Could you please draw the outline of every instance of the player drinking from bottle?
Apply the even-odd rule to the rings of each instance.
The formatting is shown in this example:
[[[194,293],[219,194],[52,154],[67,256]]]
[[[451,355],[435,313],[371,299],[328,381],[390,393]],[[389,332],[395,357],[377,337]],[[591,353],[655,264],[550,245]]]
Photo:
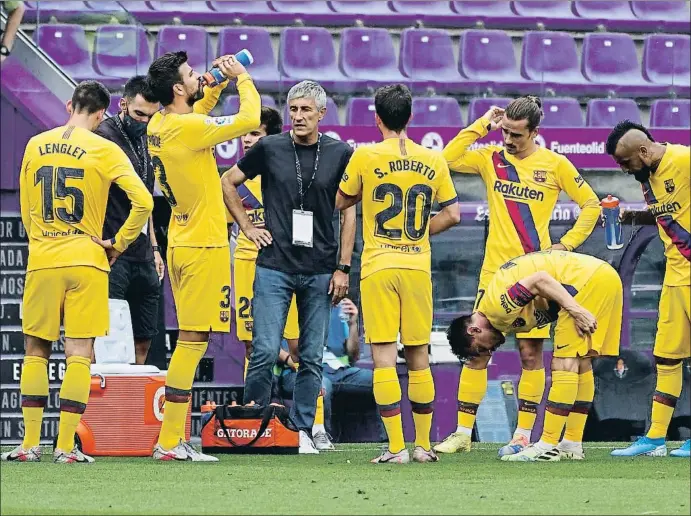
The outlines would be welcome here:
[[[447,332],[452,351],[463,361],[490,356],[505,340],[504,334],[529,331],[535,328],[547,327],[556,320],[552,365],[552,384],[548,396],[542,436],[540,440],[516,453],[503,455],[501,460],[514,462],[558,461],[562,458],[584,459],[580,443],[594,392],[591,361],[594,356],[617,355],[619,351],[623,300],[623,288],[618,274],[609,264],[591,256],[563,251],[544,251],[523,255],[504,263],[493,276],[473,313],[454,320]],[[559,441],[565,425],[566,429],[563,440]]]
[[[213,62],[227,78],[235,80],[240,97],[240,111],[234,116],[208,117],[229,80],[211,88],[204,88],[200,75],[188,65],[186,51],[166,53],[153,62],[147,74],[153,91],[164,108],[153,116],[147,127],[148,144],[155,173],[162,192],[172,209],[168,237],[168,266],[179,326],[178,341],[170,362],[166,380],[164,417],[158,442],[154,448],[153,457],[158,460],[216,461],[214,457],[199,453],[185,441],[185,423],[195,371],[208,346],[209,331],[230,332],[230,253],[227,232],[226,214],[219,175],[214,155],[214,146],[246,133],[260,126],[260,97],[248,73],[234,56],[223,56]]]
[[[635,456],[640,455],[663,456],[667,454],[665,439],[671,418],[682,389],[682,360],[691,356],[691,222],[690,191],[691,169],[690,150],[688,146],[657,143],[645,126],[626,120],[619,123],[608,137],[606,150],[627,174],[632,175],[640,182],[648,210],[640,212],[624,212],[624,222],[635,218],[638,223],[658,223],[660,236],[665,248],[666,268],[659,306],[659,315],[656,338],[653,352],[657,369],[657,384],[653,399],[651,425],[647,433],[627,448],[612,451],[613,456]],[[687,440],[680,449],[671,452],[672,456],[687,457],[691,456],[691,440]]]
[[[475,307],[479,305],[493,276],[501,265],[510,259],[531,252],[548,249],[573,250],[583,243],[593,230],[600,212],[599,202],[592,189],[566,157],[539,146],[535,142],[542,117],[541,101],[536,97],[528,96],[513,100],[505,110],[495,107],[458,134],[443,150],[451,171],[479,174],[486,186],[491,217],[483,264],[481,270]],[[529,444],[538,406],[544,394],[545,374],[542,356],[543,340],[549,337],[550,325],[544,325],[531,331],[521,331],[516,334],[523,372],[518,387],[519,411],[517,428],[510,443],[498,450],[500,456],[519,452]],[[435,447],[436,451],[446,453],[470,450],[472,432],[477,411],[487,389],[487,367],[490,356],[482,355],[467,361],[461,371],[458,394],[458,425],[456,431]],[[562,190],[581,207],[581,211],[574,226],[553,246],[549,232],[549,225],[555,205]],[[489,146],[476,150],[468,150],[469,146],[495,129],[501,130],[505,146]],[[581,430],[570,437],[576,439]],[[589,383],[594,381],[590,372]]]

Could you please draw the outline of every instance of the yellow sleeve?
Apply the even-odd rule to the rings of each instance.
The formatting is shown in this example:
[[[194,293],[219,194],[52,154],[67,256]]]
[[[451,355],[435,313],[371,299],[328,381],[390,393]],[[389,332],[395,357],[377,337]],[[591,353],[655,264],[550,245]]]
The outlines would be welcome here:
[[[178,139],[180,143],[193,150],[200,150],[209,148],[247,133],[259,127],[261,111],[261,99],[248,73],[238,76],[237,86],[240,98],[240,108],[238,114],[231,116],[211,117],[200,114],[188,114],[180,117],[182,130]]]
[[[436,200],[442,208],[453,203],[457,202],[458,198],[452,178],[446,161],[442,159],[439,164],[436,170],[437,174],[437,181]]]
[[[148,221],[153,209],[153,198],[140,178],[136,173],[130,161],[121,149],[113,144],[113,149],[109,154],[106,164],[105,176],[120,187],[126,194],[132,206],[129,215],[115,236],[114,248],[123,253],[127,248],[138,236],[144,226]]]
[[[597,222],[601,212],[599,200],[593,190],[570,161],[566,158],[562,157],[557,167],[557,178],[560,188],[575,202],[580,206],[581,210],[575,225],[561,238],[561,242],[570,252],[580,246],[591,234]]]
[[[479,150],[467,150],[469,146],[488,134],[488,129],[489,121],[484,118],[480,118],[473,123],[459,132],[457,136],[449,142],[443,150],[443,154],[448,164],[449,169],[456,172],[482,174],[483,169],[487,162],[487,151]]]
[[[677,153],[677,162],[679,171],[684,178],[688,179],[691,175],[691,149],[687,146],[680,146],[682,152]]]
[[[351,157],[344,173],[338,190],[344,195],[348,197],[357,197],[360,193],[362,188],[361,165],[365,151],[364,149],[359,148],[354,151]]]
[[[27,234],[30,234],[31,217],[30,216],[31,207],[29,195],[29,187],[26,176],[28,167],[30,162],[30,150],[31,140],[27,145],[23,158],[19,178],[20,202],[21,218]]]
[[[199,114],[208,115],[216,105],[224,89],[225,89],[229,82],[228,80],[223,82],[212,88],[205,86],[203,90],[204,94],[203,98],[196,102],[193,107],[193,112]]]

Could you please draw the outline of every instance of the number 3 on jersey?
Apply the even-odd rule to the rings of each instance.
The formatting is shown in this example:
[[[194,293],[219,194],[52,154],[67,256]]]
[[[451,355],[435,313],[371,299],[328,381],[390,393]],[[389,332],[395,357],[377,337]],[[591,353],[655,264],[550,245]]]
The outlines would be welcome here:
[[[56,214],[61,221],[70,224],[76,224],[82,220],[84,213],[84,194],[78,187],[66,185],[67,179],[84,179],[84,170],[66,167],[58,167],[57,171],[53,166],[43,166],[36,171],[34,185],[41,184],[42,196],[42,215],[45,222],[54,222]],[[64,207],[54,208],[54,200],[66,200],[69,196],[73,202],[73,208],[71,213]]]
[[[385,203],[389,197],[392,203],[375,216],[375,236],[394,240],[401,240],[405,230],[405,236],[411,241],[418,241],[425,235],[431,211],[433,195],[433,189],[427,185],[417,184],[412,186],[404,193],[398,185],[389,183],[382,183],[375,188],[373,194],[373,201]],[[387,227],[385,224],[400,214],[405,207],[403,229],[392,227]],[[417,226],[419,216],[420,227]]]

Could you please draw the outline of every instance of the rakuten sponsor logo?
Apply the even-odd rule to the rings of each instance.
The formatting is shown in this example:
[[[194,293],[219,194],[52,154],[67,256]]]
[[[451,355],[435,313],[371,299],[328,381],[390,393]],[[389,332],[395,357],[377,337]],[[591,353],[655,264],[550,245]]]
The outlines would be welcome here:
[[[593,155],[595,154],[600,155],[605,154],[605,143],[596,141],[584,144],[585,143],[561,144],[556,140],[550,142],[550,150],[551,150],[560,154],[588,154]]]

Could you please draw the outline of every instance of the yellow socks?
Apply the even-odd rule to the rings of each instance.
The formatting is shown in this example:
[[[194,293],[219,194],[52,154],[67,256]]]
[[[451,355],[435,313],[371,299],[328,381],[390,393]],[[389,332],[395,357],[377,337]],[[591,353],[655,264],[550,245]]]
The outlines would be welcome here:
[[[651,425],[647,435],[650,439],[662,438],[666,438],[668,429],[677,401],[682,389],[682,364],[681,362],[672,366],[657,364],[657,378],[656,389],[653,398]]]
[[[324,424],[324,391],[322,387],[317,398],[315,416],[314,421],[314,425],[320,425],[320,430]]]
[[[194,376],[198,365],[208,346],[208,342],[192,342],[178,341],[169,366],[166,380],[164,414],[158,444],[167,451],[178,445],[181,439],[185,441],[185,424]]]
[[[20,383],[21,403],[25,429],[25,434],[21,448],[26,450],[39,445],[43,413],[49,392],[49,384],[47,368],[48,360],[44,358],[35,356],[25,356],[23,366]]]
[[[474,369],[464,366],[461,371],[458,394],[458,427],[472,431],[475,421],[477,410],[487,390],[487,369]]]
[[[401,396],[401,390],[395,366],[387,368],[375,368],[373,372],[373,388],[375,400],[389,439],[389,451],[396,454],[405,448],[400,406]]]
[[[68,453],[74,449],[74,436],[82,415],[85,411],[89,396],[91,379],[90,371],[91,359],[85,357],[73,356],[66,359],[67,366],[60,392],[60,411],[59,430],[56,448]]]
[[[244,362],[243,376],[243,380],[247,379],[246,378],[248,365],[249,365],[249,361],[248,358],[245,357]]]
[[[578,392],[573,406],[566,422],[566,427],[564,435],[564,440],[578,443],[582,442],[584,430],[586,423],[588,414],[591,407],[595,392],[593,371],[591,370],[578,375]]]
[[[555,447],[559,441],[564,425],[577,397],[579,380],[577,372],[556,371],[552,371],[552,385],[548,397],[542,435],[541,442]]]
[[[433,378],[429,367],[423,370],[413,371],[409,371],[408,396],[411,403],[414,423],[416,432],[415,444],[429,451],[431,446],[430,441],[430,435],[433,412],[433,407],[435,392]]]
[[[545,386],[545,370],[543,368],[536,370],[529,370],[523,369],[518,386],[518,399],[519,409],[516,433],[524,434],[529,440],[536,419],[538,407],[543,397]]]

